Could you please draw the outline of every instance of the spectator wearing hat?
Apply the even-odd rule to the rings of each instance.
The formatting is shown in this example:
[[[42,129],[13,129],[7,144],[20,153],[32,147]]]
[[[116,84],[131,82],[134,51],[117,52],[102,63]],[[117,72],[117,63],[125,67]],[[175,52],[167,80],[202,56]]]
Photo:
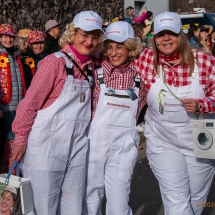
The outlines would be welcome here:
[[[24,96],[26,91],[24,78],[24,74],[22,65],[19,54],[20,54],[20,50],[14,46],[14,42],[16,35],[16,28],[10,24],[2,24],[0,27],[0,117],[2,120],[3,127],[6,131],[6,138],[4,144],[4,150],[2,158],[0,162],[1,163],[0,168],[0,172],[8,172],[11,151],[14,138],[14,134],[12,131],[12,123],[14,119],[16,111],[18,104]]]
[[[26,51],[28,46],[29,45],[27,40],[28,36],[31,31],[30,29],[20,29],[18,32],[17,37],[16,37],[14,42],[14,46],[19,48],[21,49],[21,53],[20,54],[22,59],[22,53],[23,55]]]
[[[46,51],[50,54],[58,51],[59,49],[58,40],[61,30],[60,31],[60,26],[59,26],[60,24],[55,20],[50,20],[46,22],[45,27],[45,32],[47,36],[46,39],[45,43],[46,49]]]
[[[25,77],[26,89],[28,89],[31,83],[32,79],[34,75],[37,70],[37,67],[40,60],[41,60],[48,55],[45,48],[45,42],[46,34],[43,32],[37,30],[33,30],[29,35],[27,39],[29,46],[27,49],[26,53],[22,55],[22,59],[21,59],[24,71]]]
[[[103,39],[102,19],[99,15],[92,11],[84,11],[77,14],[74,18],[72,23],[66,25],[65,31],[60,38],[61,51],[48,55],[46,58],[39,62],[38,69],[34,77],[25,97],[19,104],[15,120],[13,124],[13,129],[15,136],[13,155],[13,159],[21,159],[24,154],[22,169],[23,176],[30,179],[32,185],[35,208],[35,214],[42,215],[53,215],[57,214],[70,215],[80,215],[82,210],[82,202],[85,183],[86,161],[88,146],[87,129],[91,116],[91,87],[93,83],[93,79],[91,74],[94,66],[91,55],[102,50],[101,46]]]

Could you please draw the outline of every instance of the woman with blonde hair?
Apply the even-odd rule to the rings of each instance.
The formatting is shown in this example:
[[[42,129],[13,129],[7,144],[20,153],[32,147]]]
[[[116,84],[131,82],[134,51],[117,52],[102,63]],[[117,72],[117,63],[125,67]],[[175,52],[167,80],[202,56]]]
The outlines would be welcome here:
[[[159,183],[162,198],[166,215],[200,215],[204,207],[214,174],[214,160],[206,159],[202,159],[194,155],[194,144],[197,143],[193,140],[191,120],[202,119],[215,118],[215,109],[214,105],[215,101],[215,61],[213,57],[207,54],[198,48],[191,48],[187,37],[181,29],[181,19],[177,13],[167,12],[163,12],[155,17],[154,26],[153,49],[144,49],[136,61],[142,79],[146,85],[148,93],[147,98],[148,109],[145,118],[144,135],[146,138],[146,154],[151,168]],[[202,145],[208,143],[203,140]]]
[[[200,43],[201,47],[205,52],[210,54],[211,52],[210,48],[207,43],[208,39],[209,31],[210,29],[203,26],[201,27],[200,28]]]
[[[130,189],[130,185],[134,166],[138,155],[137,148],[139,141],[139,136],[136,127],[136,121],[141,110],[145,103],[145,90],[144,83],[140,81],[137,70],[132,61],[142,50],[141,40],[135,41],[135,35],[132,26],[126,22],[119,21],[109,25],[106,30],[106,37],[104,43],[104,49],[107,59],[103,61],[102,66],[93,73],[95,80],[95,85],[93,89],[92,122],[91,120],[88,137],[90,138],[87,172],[86,192],[83,205],[83,210],[82,215],[90,215],[101,214],[101,206],[105,188],[107,201],[106,210],[107,215],[117,214],[124,215],[131,215],[132,211],[128,204]]]
[[[101,17],[93,11],[84,11],[77,14],[74,18],[72,23],[67,25],[65,31],[60,40],[60,45],[63,47],[61,51],[49,55],[39,63],[37,71],[25,97],[19,104],[15,120],[13,124],[13,129],[15,136],[13,155],[13,159],[19,160],[23,158],[21,165],[24,177],[29,178],[32,186],[35,208],[35,214],[56,215],[54,214],[69,215],[81,215],[83,194],[85,185],[86,155],[88,148],[88,139],[86,136],[86,129],[89,123],[91,116],[91,88],[93,81],[91,74],[94,69],[94,65],[90,56],[93,53],[99,50],[103,34]]]

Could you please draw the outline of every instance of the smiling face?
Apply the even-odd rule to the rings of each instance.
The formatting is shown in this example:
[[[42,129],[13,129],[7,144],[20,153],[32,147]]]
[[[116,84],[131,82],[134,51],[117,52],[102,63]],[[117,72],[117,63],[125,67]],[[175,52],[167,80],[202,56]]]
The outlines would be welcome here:
[[[12,206],[13,208],[14,203],[12,194],[10,192],[4,191],[4,193],[3,193],[0,205],[1,211],[5,213],[8,212],[10,212],[11,208]]]
[[[74,48],[81,54],[87,56],[89,56],[93,50],[97,45],[100,37],[101,31],[99,30],[88,31],[84,31],[81,29],[77,29],[74,39],[75,42],[73,44]]]
[[[32,52],[33,50],[34,54],[40,54],[44,51],[45,47],[45,46],[44,42],[35,42],[37,43],[32,43],[31,46]]]
[[[3,35],[1,36],[0,37],[0,41],[2,45],[6,48],[11,48],[14,44],[14,40],[15,38],[11,36],[7,35]]]
[[[159,51],[163,54],[167,56],[168,56],[172,55],[178,51],[178,34],[176,34],[173,32],[168,30],[164,30],[156,34],[155,37],[156,45]]]
[[[105,45],[105,49],[107,56],[109,60],[113,66],[117,67],[123,64],[127,61],[128,61],[129,55],[129,51],[123,43],[119,43],[111,41],[107,41]]]

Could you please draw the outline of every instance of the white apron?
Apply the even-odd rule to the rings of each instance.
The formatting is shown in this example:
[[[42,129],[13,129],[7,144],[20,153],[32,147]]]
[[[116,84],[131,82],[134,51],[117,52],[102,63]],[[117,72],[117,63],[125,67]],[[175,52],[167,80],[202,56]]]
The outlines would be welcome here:
[[[57,214],[66,215],[81,215],[82,203],[85,182],[86,160],[86,155],[88,148],[88,139],[86,136],[86,129],[89,123],[91,115],[91,90],[86,80],[74,79],[72,75],[68,75],[62,91],[60,95],[53,104],[46,108],[38,111],[31,130],[29,134],[27,149],[23,160],[22,170],[24,177],[29,178],[32,184],[35,206],[35,214],[40,215],[53,215]],[[55,53],[57,58],[64,57],[66,61],[67,68],[72,68],[72,63],[60,52]],[[80,102],[80,93],[85,93],[85,102]]]
[[[89,152],[87,176],[86,188],[86,192],[83,205],[83,210],[82,215],[101,215],[101,205],[104,194],[104,186],[106,193],[107,200],[106,211],[106,215],[132,215],[131,209],[128,204],[130,189],[130,184],[138,153],[137,150],[137,146],[139,143],[139,136],[136,127],[136,116],[138,104],[138,99],[132,101],[125,90],[115,90],[115,94],[112,96],[109,95],[108,90],[104,84],[100,84],[101,88],[99,100],[93,120],[90,126],[89,135],[90,142],[89,147]],[[99,77],[103,76],[103,68],[98,70]],[[134,90],[137,96],[139,92],[139,88],[135,87]]]
[[[152,132],[155,137],[163,141],[166,146],[178,151],[180,151],[188,155],[194,156],[193,147],[192,127],[189,119],[195,119],[196,117],[195,113],[187,113],[181,102],[176,99],[169,91],[163,82],[163,73],[161,68],[161,78],[158,76],[156,76],[156,84],[152,85],[148,94],[147,100],[148,108],[145,118],[146,122],[150,128],[151,131],[146,130],[143,134],[146,136]],[[182,86],[178,87],[168,86],[175,95],[180,99],[191,98],[195,99],[204,98],[205,94],[202,88],[199,83],[199,78],[198,69],[196,65],[194,71],[190,78],[191,84],[186,86]],[[161,89],[165,90],[161,94],[162,105],[164,106],[164,111],[162,115],[159,111],[158,95]],[[214,117],[214,114],[200,114],[199,118],[209,118]]]
[[[195,118],[195,113],[187,113],[181,102],[172,95],[163,82],[163,79],[158,76],[155,83],[151,87],[147,97],[148,109],[145,118],[146,123],[144,130],[144,134],[146,138],[147,149],[146,152],[151,168],[159,182],[160,188],[165,210],[165,215],[200,215],[204,204],[199,206],[198,202],[202,203],[205,202],[214,174],[213,162],[206,159],[197,159],[194,157],[193,146],[192,129],[190,119]],[[174,87],[168,85],[171,91],[180,99],[191,98],[197,99],[206,97],[199,83],[198,67],[196,66],[191,78],[191,84],[187,86]],[[163,115],[159,111],[159,107],[158,96],[161,89],[164,89],[160,97],[163,107]],[[210,116],[206,114],[200,114],[199,118]],[[160,76],[163,77],[163,71],[161,70]]]

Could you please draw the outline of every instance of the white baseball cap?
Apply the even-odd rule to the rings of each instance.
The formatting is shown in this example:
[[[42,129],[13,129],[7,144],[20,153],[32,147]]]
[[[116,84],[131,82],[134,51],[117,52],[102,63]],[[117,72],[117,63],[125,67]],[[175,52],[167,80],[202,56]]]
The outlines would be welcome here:
[[[181,20],[178,14],[173,12],[164,12],[162,13],[157,15],[154,20],[154,34],[156,34],[164,30],[169,30],[177,34],[180,32],[182,25]]]
[[[122,21],[116,21],[118,22],[111,23],[106,29],[106,36],[105,40],[112,40],[118,42],[123,42],[129,38],[135,39],[135,34],[133,28],[128,22]]]
[[[103,29],[102,28],[102,20],[100,16],[96,13],[90,10],[91,11],[83,11],[79,13],[76,15],[75,16],[72,22],[77,27],[85,31],[100,30],[104,33]]]

